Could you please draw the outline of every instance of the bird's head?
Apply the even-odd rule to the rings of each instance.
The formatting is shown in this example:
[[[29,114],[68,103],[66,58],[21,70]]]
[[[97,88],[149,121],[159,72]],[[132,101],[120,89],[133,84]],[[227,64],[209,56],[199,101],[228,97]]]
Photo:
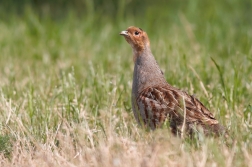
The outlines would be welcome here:
[[[149,48],[150,44],[148,37],[146,32],[145,32],[140,28],[132,26],[131,26],[124,31],[121,31],[120,35],[124,36],[126,40],[131,46],[134,52],[139,52],[137,53],[144,51],[144,49]]]

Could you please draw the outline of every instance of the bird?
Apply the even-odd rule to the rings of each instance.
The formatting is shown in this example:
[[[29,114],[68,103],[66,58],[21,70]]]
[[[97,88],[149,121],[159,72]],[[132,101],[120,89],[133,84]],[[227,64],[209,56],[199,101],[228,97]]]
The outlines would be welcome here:
[[[148,36],[146,32],[140,28],[134,26],[130,26],[125,30],[120,32],[120,33],[130,45],[133,51],[134,70],[133,75],[132,90],[131,101],[133,113],[136,120],[139,124],[152,130],[154,130],[163,126],[165,122],[169,122],[169,128],[174,135],[183,136],[187,135],[191,136],[197,132],[202,133],[205,135],[212,135],[219,136],[226,133],[226,128],[220,124],[218,120],[214,116],[195,96],[191,95],[184,91],[170,85],[166,80],[162,71],[152,53]]]

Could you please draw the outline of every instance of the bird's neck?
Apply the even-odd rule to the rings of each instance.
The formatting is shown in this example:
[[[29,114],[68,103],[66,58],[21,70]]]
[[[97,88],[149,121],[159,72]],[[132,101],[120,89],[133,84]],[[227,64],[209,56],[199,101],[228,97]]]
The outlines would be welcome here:
[[[145,56],[151,54],[152,56],[152,53],[150,47],[147,45],[143,46],[145,47],[133,47],[133,60],[135,64],[137,59],[137,58],[141,56]],[[153,55],[152,57],[154,58]]]
[[[166,82],[162,72],[153,55],[152,54],[151,50],[149,48],[138,52],[134,53],[134,61],[135,65],[134,67],[133,82],[133,86],[134,92],[138,92],[139,93],[144,89],[152,86],[165,84]]]

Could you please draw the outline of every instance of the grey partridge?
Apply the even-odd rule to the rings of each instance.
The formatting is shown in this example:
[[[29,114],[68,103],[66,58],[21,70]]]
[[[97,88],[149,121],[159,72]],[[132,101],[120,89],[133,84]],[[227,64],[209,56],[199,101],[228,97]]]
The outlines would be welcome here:
[[[167,83],[162,72],[153,55],[150,48],[150,43],[146,32],[139,28],[131,26],[124,31],[121,31],[120,35],[124,36],[126,40],[131,46],[133,51],[134,68],[132,90],[132,107],[135,118],[139,124],[143,124],[153,130],[163,125],[163,123],[167,120],[172,133],[179,135],[186,134],[191,135],[195,132],[200,131],[207,135],[212,134],[217,135],[224,134],[226,130],[214,117],[212,113],[196,98],[181,90],[174,87]]]

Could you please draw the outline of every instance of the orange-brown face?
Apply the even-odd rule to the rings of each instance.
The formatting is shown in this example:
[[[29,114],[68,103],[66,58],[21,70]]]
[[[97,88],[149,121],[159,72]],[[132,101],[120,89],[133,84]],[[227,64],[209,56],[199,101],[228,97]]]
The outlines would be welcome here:
[[[142,51],[145,47],[149,46],[149,42],[147,34],[140,28],[134,27],[132,26],[126,29],[128,30],[124,31],[123,31],[119,34],[122,35],[123,35],[128,43],[132,46],[133,50],[138,51]]]

